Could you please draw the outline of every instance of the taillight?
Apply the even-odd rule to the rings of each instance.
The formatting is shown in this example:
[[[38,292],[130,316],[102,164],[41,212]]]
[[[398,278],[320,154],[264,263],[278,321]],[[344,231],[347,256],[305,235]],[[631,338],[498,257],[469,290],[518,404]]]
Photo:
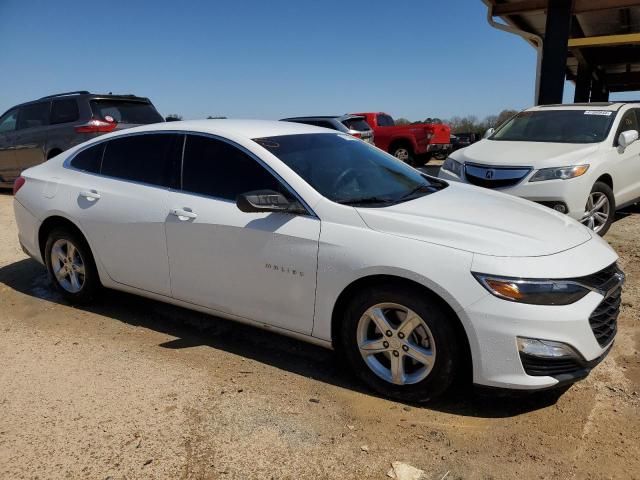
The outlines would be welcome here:
[[[362,134],[360,133],[352,133],[351,135],[356,138],[362,139],[360,138],[362,138]]]
[[[21,176],[15,179],[13,186],[13,196],[14,194],[15,196],[22,186],[26,183],[26,179]]]
[[[117,125],[116,121],[112,122],[101,120],[93,119],[86,123],[75,127],[75,131],[78,133],[105,133],[113,131]]]

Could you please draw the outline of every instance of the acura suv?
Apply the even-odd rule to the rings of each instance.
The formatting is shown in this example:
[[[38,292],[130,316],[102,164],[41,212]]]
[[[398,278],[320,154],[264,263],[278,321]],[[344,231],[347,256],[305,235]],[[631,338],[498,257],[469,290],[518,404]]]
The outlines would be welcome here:
[[[468,147],[452,153],[442,166],[438,177],[446,180],[469,183],[525,198],[550,207],[579,221],[601,235],[606,233],[614,219],[615,211],[640,200],[640,155],[639,128],[640,103],[598,103],[538,106],[524,111],[514,116],[486,138]]]
[[[10,187],[22,170],[41,163],[76,145],[96,136],[109,132],[139,125],[164,121],[149,99],[132,95],[92,94],[87,91],[75,91],[48,96],[12,107],[0,117],[0,187]]]
[[[116,132],[90,140],[24,172],[15,183],[14,207],[21,245],[28,254],[47,267],[53,286],[70,302],[87,303],[105,286],[265,328],[338,350],[344,364],[368,385],[384,395],[408,401],[425,401],[443,393],[462,372],[472,371],[475,384],[533,391],[580,380],[607,354],[614,341],[624,275],[616,265],[617,255],[603,239],[570,217],[516,197],[427,176],[381,150],[346,134],[289,122],[227,120],[208,120],[157,124]]]

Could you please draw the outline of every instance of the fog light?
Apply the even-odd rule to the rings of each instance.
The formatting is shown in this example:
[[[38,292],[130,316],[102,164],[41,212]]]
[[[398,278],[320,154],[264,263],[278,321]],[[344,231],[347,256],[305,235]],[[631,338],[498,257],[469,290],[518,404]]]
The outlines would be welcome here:
[[[518,349],[520,353],[532,356],[546,358],[579,358],[579,356],[572,347],[564,343],[552,341],[521,337],[517,337]]]

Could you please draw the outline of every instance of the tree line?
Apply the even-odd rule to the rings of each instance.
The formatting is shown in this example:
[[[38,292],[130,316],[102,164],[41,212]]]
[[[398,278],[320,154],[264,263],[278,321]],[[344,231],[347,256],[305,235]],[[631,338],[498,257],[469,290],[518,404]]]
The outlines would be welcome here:
[[[402,125],[422,123],[443,123],[449,125],[452,133],[465,133],[469,132],[483,134],[488,128],[495,128],[519,112],[516,110],[506,109],[495,115],[489,115],[480,120],[476,115],[460,116],[455,116],[448,119],[428,118],[413,122],[405,118],[399,118],[395,120],[396,125]]]

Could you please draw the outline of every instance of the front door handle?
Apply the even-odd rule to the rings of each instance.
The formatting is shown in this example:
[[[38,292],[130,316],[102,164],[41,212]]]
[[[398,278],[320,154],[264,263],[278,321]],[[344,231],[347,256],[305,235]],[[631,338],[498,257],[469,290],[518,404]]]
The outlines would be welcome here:
[[[174,216],[178,217],[179,220],[184,221],[197,218],[197,214],[191,211],[190,211],[183,209],[173,209],[169,212]]]
[[[80,191],[79,195],[84,198],[91,202],[95,201],[101,198],[101,196],[97,191],[93,190],[90,190],[86,191]]]

